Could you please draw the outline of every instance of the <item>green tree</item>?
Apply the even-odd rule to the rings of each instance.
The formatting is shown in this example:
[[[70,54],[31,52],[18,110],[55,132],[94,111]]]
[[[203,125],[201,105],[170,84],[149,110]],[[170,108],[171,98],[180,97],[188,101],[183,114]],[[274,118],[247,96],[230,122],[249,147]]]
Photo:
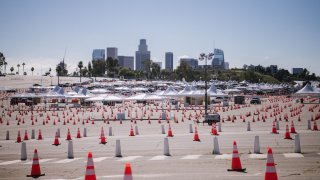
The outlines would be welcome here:
[[[93,70],[93,74],[95,77],[102,76],[105,74],[105,64],[106,64],[104,60],[96,60],[92,61]]]
[[[181,61],[180,64],[180,66],[178,66],[175,72],[178,79],[181,80],[183,79],[181,78],[185,78],[186,81],[193,81],[194,79],[194,78],[191,67],[184,61]]]
[[[118,60],[116,59],[114,59],[110,57],[108,57],[106,61],[106,70],[108,71],[108,75],[113,76],[118,73],[116,72],[119,71],[117,67],[118,67]]]
[[[152,63],[151,66],[151,73],[152,77],[150,78],[155,79],[159,79],[161,69],[159,65],[160,64]]]
[[[35,67],[31,67],[32,75],[33,77],[34,68]]]
[[[13,65],[10,69],[11,73],[13,73],[14,69]]]
[[[87,67],[84,67],[81,71],[82,76],[85,77],[88,75],[88,71]]]
[[[2,69],[2,66],[5,65],[6,67],[5,55],[4,57],[3,53],[0,52],[0,69]],[[1,71],[0,70],[0,72],[1,72]]]
[[[80,61],[79,60],[78,67],[80,70],[79,72],[80,76],[80,84],[81,82],[81,72],[83,67],[83,63],[84,62]]]
[[[61,61],[58,65],[57,63],[56,70],[56,72],[58,76],[66,76],[68,74],[67,65],[67,64]]]
[[[61,65],[59,63],[56,67],[56,72],[58,79],[58,86],[60,83],[60,77],[62,74],[63,69]]]
[[[149,79],[151,78],[151,68],[152,60],[148,59],[150,60],[144,60],[143,63],[145,74],[148,80]]]
[[[90,77],[92,77],[92,75],[93,71],[92,66],[90,61],[88,64],[88,72]]]

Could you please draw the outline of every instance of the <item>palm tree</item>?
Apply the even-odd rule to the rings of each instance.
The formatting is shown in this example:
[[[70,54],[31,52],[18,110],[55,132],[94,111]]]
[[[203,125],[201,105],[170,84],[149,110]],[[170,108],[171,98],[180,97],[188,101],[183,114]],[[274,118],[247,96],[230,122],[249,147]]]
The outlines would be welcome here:
[[[19,76],[19,72],[20,64],[17,64],[18,70],[18,74]]]
[[[83,62],[81,60],[78,64],[78,68],[80,69],[80,84],[81,82],[81,75],[83,66]]]
[[[2,71],[2,66],[4,65],[6,61],[5,62],[5,58],[3,54],[3,53],[0,52],[0,68]]]
[[[23,69],[23,75],[24,73],[24,69],[25,63],[24,62],[22,63]]]
[[[58,64],[56,68],[56,72],[58,77],[58,86],[60,84],[59,81],[59,77],[63,69],[62,68],[59,64]]]
[[[4,62],[4,68],[6,74],[6,70],[7,62]]]
[[[31,69],[32,73],[32,77],[33,75],[34,67],[32,67]]]
[[[13,73],[14,69],[13,65],[10,69],[11,73]]]

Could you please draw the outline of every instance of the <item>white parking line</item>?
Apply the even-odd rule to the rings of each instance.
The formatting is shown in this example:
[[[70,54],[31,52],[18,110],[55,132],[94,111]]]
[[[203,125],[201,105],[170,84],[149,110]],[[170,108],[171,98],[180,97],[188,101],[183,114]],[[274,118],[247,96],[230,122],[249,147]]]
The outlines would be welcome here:
[[[187,155],[181,158],[183,160],[191,160],[198,159],[203,155]]]
[[[160,155],[159,156],[155,156],[148,160],[164,160],[168,158],[168,156]]]
[[[129,157],[124,157],[117,160],[118,161],[132,161],[138,158],[143,157],[141,156],[127,156]]]
[[[284,157],[289,158],[303,158],[304,156],[302,154],[298,153],[284,153],[284,155],[283,153]]]
[[[232,154],[223,154],[221,155],[216,155],[214,159],[232,159]]]
[[[7,161],[0,163],[0,165],[5,165],[14,164],[22,161],[20,160],[13,160],[11,161]]]
[[[44,163],[55,159],[41,159],[40,158],[39,163]],[[27,164],[32,164],[32,161],[28,161],[30,162],[24,163]]]
[[[95,163],[100,162],[106,159],[110,159],[112,157],[100,157],[96,158],[93,158],[93,160]]]
[[[250,153],[249,158],[256,159],[267,159],[267,154],[251,154]]]
[[[134,177],[145,178],[161,177],[165,177],[172,176],[172,174],[134,174]],[[123,178],[123,175],[108,175],[106,176],[98,176],[97,178],[101,177],[104,178],[108,178],[112,179],[119,178],[119,179]]]
[[[72,159],[65,159],[54,162],[52,163],[69,163],[76,160],[83,159],[81,158],[76,158]]]

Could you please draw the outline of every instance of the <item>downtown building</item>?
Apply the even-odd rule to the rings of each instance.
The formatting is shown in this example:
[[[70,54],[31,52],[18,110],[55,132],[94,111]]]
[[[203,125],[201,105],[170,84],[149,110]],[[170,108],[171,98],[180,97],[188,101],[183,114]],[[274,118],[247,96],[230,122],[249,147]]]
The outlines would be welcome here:
[[[165,69],[169,71],[173,71],[173,53],[171,52],[166,52],[165,55]]]
[[[93,61],[100,60],[105,60],[105,50],[103,49],[94,49],[92,53],[92,59]]]
[[[120,66],[127,69],[134,70],[134,57],[132,56],[118,56],[118,62],[119,66]]]
[[[118,49],[115,47],[109,47],[105,50],[107,50],[107,58],[111,58],[115,60],[116,59],[118,59]]]
[[[150,60],[151,54],[149,50],[148,52],[148,47],[146,43],[146,39],[140,39],[140,43],[138,47],[138,51],[136,51],[135,58],[135,70],[139,70],[141,71],[145,70],[144,63],[145,60]]]
[[[184,62],[189,65],[192,69],[198,68],[198,60],[193,58],[183,57],[184,58],[180,58],[180,66],[182,62]]]
[[[303,72],[303,68],[292,68],[292,74],[294,75],[301,74]]]
[[[212,62],[212,67],[216,69],[225,69],[225,64],[224,51],[220,49],[214,49],[214,56]]]

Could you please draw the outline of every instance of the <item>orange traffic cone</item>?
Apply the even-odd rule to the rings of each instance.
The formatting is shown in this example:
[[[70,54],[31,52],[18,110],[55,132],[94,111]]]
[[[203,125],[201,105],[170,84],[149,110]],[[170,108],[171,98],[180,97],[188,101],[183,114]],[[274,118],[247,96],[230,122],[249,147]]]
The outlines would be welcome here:
[[[273,134],[278,134],[275,124],[274,120],[273,122],[272,131]]]
[[[56,132],[54,143],[52,145],[58,146],[62,144],[59,142],[58,136],[58,132]]]
[[[30,177],[37,178],[41,176],[43,176],[46,174],[41,174],[40,166],[39,161],[37,150],[36,148],[34,151],[33,163],[32,164],[31,175],[27,175],[27,177]]]
[[[265,180],[278,180],[277,174],[274,161],[272,150],[271,148],[268,148],[267,163],[266,165]]]
[[[318,129],[316,121],[314,121],[314,124],[313,131],[318,131]]]
[[[211,134],[214,135],[219,135],[216,128],[215,124],[213,122],[212,127]]]
[[[81,138],[81,136],[79,128],[78,127],[77,136],[76,138]]]
[[[228,171],[232,171],[245,172],[246,169],[244,167],[244,169],[242,168],[240,158],[238,152],[236,141],[234,141],[233,146],[232,164],[231,169],[228,169]]]
[[[290,135],[289,129],[287,124],[286,127],[285,138],[283,139],[292,139]]]
[[[67,139],[65,140],[72,140],[70,130],[68,127]]]
[[[131,124],[131,128],[129,136],[135,136],[132,125]]]
[[[133,180],[132,172],[131,168],[131,164],[130,163],[126,163],[125,166],[124,174],[124,178],[122,179],[127,180]]]
[[[24,141],[29,140],[28,135],[27,129],[26,131],[25,129],[24,140]]]
[[[173,137],[173,135],[172,130],[170,125],[169,123],[168,134],[167,136],[169,137]]]
[[[200,139],[198,134],[197,127],[195,127],[194,138],[193,142],[194,141],[199,141],[200,143]]]
[[[88,157],[86,169],[85,180],[96,180],[96,176],[95,173],[93,159],[92,154],[90,151],[88,154]]]
[[[294,122],[292,120],[291,127],[291,133],[296,133],[295,126],[294,127]]]
[[[42,136],[41,130],[39,128],[38,139],[38,140],[42,140],[43,139]]]
[[[20,134],[20,131],[18,131],[18,134],[16,142],[18,143],[22,142]]]

